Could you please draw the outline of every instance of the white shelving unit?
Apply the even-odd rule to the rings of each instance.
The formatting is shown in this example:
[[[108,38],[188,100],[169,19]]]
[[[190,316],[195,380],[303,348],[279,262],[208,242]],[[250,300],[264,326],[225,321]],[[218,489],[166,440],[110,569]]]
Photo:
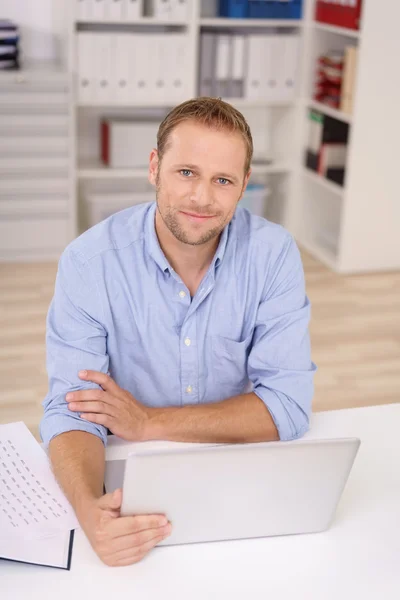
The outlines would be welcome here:
[[[44,64],[30,66],[18,72],[0,72],[0,261],[37,261],[58,259],[59,255],[76,231],[74,169],[72,100],[71,95],[71,76],[53,65]]]
[[[304,0],[304,17],[300,20],[227,19],[215,17],[216,0],[193,0],[186,20],[156,19],[152,17],[121,21],[78,21],[75,16],[76,1],[54,0],[54,11],[65,24],[65,37],[60,41],[65,53],[64,70],[47,70],[46,79],[54,81],[58,78],[71,83],[63,100],[34,92],[21,96],[17,79],[25,74],[0,74],[0,127],[4,141],[4,132],[25,131],[24,136],[41,142],[41,151],[11,162],[6,155],[6,145],[0,140],[0,236],[3,240],[0,255],[1,260],[54,259],[66,244],[85,228],[85,215],[81,198],[89,191],[128,192],[140,181],[146,180],[148,168],[130,169],[108,169],[99,161],[99,123],[102,116],[156,116],[161,120],[173,103],[160,102],[149,95],[138,102],[81,102],[78,91],[78,32],[83,31],[122,31],[126,33],[181,32],[187,39],[186,93],[179,101],[198,95],[198,87],[200,35],[202,31],[277,33],[297,32],[301,37],[302,46],[299,69],[299,89],[292,101],[278,103],[242,98],[226,98],[244,113],[250,124],[257,142],[269,149],[253,166],[254,178],[267,182],[273,192],[269,196],[267,218],[281,223],[293,233],[300,244],[336,272],[349,273],[400,268],[400,206],[398,187],[398,141],[400,137],[400,121],[397,116],[400,103],[400,83],[398,74],[400,3],[392,1],[384,10],[373,0],[364,0],[361,32],[314,22],[314,0]],[[351,127],[345,187],[331,182],[304,168],[304,154],[308,132],[308,113],[311,108],[347,123]],[[349,115],[313,101],[312,94],[317,57],[326,50],[343,49],[350,44],[360,47],[354,114]],[[66,145],[66,168],[61,175],[58,150]],[[11,82],[14,87],[6,101],[3,91]],[[53,131],[51,143],[43,133]],[[26,98],[30,98],[27,112]],[[32,71],[27,69],[28,80]]]
[[[361,31],[354,31],[314,22],[314,0],[307,3],[304,27],[305,31],[302,73],[302,102],[298,110],[298,162],[302,165],[294,178],[292,192],[288,197],[287,218],[284,223],[292,232],[303,247],[332,269],[340,273],[357,273],[400,269],[400,206],[398,186],[398,141],[400,137],[400,122],[397,115],[400,98],[400,85],[396,57],[400,51],[400,40],[397,27],[400,16],[400,3],[389,2],[384,9],[373,0],[363,0]],[[308,112],[311,108],[349,124],[349,146],[344,187],[329,181],[304,167],[304,154],[308,131]],[[317,57],[327,50],[342,50],[348,45],[357,45],[359,50],[353,115],[349,115],[311,100],[316,68]]]

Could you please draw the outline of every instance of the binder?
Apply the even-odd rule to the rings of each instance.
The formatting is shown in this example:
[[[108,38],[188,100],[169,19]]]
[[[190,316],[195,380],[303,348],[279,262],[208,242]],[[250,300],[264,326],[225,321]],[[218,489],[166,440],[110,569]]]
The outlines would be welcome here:
[[[236,34],[232,36],[232,69],[229,90],[229,97],[236,98],[242,98],[244,94],[245,57],[246,41],[246,35]]]
[[[343,76],[341,91],[341,95],[340,110],[348,114],[352,114],[353,110],[354,96],[354,91],[358,53],[358,48],[350,46],[345,48],[345,56]]]
[[[189,0],[170,0],[171,2],[170,17],[172,20],[180,22],[180,21],[185,22],[189,19]]]
[[[92,59],[94,47],[94,41],[95,34],[88,32],[77,32],[78,74],[78,98],[80,104],[89,104],[93,102],[94,96],[94,71],[92,67]]]
[[[150,16],[159,19],[171,19],[172,0],[147,0],[146,8],[149,12],[148,16]]]
[[[279,78],[280,100],[289,102],[295,99],[298,68],[298,60],[300,40],[298,34],[281,35],[281,46],[282,68],[281,74]]]
[[[114,82],[115,88],[115,102],[118,104],[126,105],[130,103],[134,97],[133,86],[133,75],[131,67],[132,59],[130,52],[130,34],[128,33],[115,34],[114,46],[115,50],[114,68],[115,72]]]
[[[217,38],[216,68],[215,73],[215,86],[214,95],[218,97],[225,98],[228,96],[229,90],[230,77],[231,67],[230,62],[231,52],[231,35],[219,34]]]
[[[106,13],[107,18],[111,21],[121,21],[123,18],[122,5],[123,7],[123,0],[107,0],[108,5],[105,7],[107,8]]]
[[[261,60],[263,66],[261,82],[262,96],[265,99],[270,102],[279,102],[281,99],[282,89],[279,85],[283,70],[282,59],[282,43],[280,35],[270,34],[263,37]]]
[[[106,18],[106,0],[91,0],[91,20],[96,21],[104,21]]]
[[[92,57],[93,65],[93,70],[95,75],[94,79],[93,100],[95,104],[106,104],[112,102],[115,96],[115,76],[113,77],[114,70],[113,57],[115,54],[114,46],[115,38],[115,34],[109,34],[101,32],[92,32],[94,45]]]
[[[199,93],[200,96],[212,96],[213,92],[214,72],[214,59],[216,52],[217,34],[205,32],[201,34],[200,45],[200,70]]]
[[[362,0],[344,0],[344,2],[329,0],[317,0],[316,7],[315,18],[317,21],[352,29],[359,29],[361,20]]]
[[[75,17],[77,21],[87,21],[91,20],[92,12],[92,0],[75,0]]]
[[[245,79],[245,98],[252,100],[258,100],[265,99],[265,66],[260,59],[264,53],[264,43],[265,35],[255,34],[250,34],[248,38],[247,76]]]
[[[134,21],[138,20],[142,17],[143,13],[143,0],[123,0],[123,4],[122,9],[123,18],[129,21]]]
[[[248,0],[220,0],[219,7],[218,16],[224,17],[237,18],[244,18],[248,17]]]
[[[130,49],[130,55],[132,63],[133,81],[133,93],[134,95],[132,100],[134,104],[141,104],[146,105],[150,99],[149,92],[149,54],[151,54],[152,50],[148,41],[148,34],[137,33],[128,37]]]
[[[187,36],[184,34],[177,33],[179,34],[166,34],[166,38],[169,49],[168,53],[170,57],[169,70],[172,82],[170,100],[177,103],[187,99],[189,96],[189,80],[187,76],[188,70],[188,59],[189,53],[187,47]]]

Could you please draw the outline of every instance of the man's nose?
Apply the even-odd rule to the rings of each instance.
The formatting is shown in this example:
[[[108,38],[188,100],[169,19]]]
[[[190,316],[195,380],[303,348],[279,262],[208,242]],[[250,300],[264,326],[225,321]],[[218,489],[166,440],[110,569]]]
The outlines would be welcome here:
[[[211,184],[203,181],[198,181],[193,184],[190,196],[191,201],[204,206],[208,205],[213,203],[213,193]]]

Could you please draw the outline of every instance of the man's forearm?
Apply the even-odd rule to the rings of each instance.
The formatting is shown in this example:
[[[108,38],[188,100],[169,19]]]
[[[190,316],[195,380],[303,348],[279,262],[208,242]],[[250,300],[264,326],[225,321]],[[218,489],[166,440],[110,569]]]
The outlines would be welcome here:
[[[54,474],[56,478],[74,509],[79,520],[91,501],[103,495],[103,489],[105,465],[105,450],[102,441],[94,435],[81,431],[70,431],[59,435],[52,439],[49,446],[49,454]]]
[[[271,416],[265,405],[256,394],[250,393],[234,397],[217,403],[179,407],[156,408],[152,409],[148,429],[148,439],[160,439],[164,440],[188,442],[243,443],[270,441],[279,441],[279,434]]]

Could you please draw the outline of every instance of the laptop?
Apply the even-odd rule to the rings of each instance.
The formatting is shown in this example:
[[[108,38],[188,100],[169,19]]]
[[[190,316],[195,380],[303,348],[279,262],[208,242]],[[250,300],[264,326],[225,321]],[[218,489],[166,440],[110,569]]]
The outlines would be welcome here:
[[[360,445],[358,437],[321,440],[297,440],[289,442],[202,445],[188,448],[135,451],[129,454],[124,465],[121,515],[165,514],[172,523],[172,534],[161,542],[159,546],[321,532],[328,529],[333,521],[338,504],[348,479]]]

